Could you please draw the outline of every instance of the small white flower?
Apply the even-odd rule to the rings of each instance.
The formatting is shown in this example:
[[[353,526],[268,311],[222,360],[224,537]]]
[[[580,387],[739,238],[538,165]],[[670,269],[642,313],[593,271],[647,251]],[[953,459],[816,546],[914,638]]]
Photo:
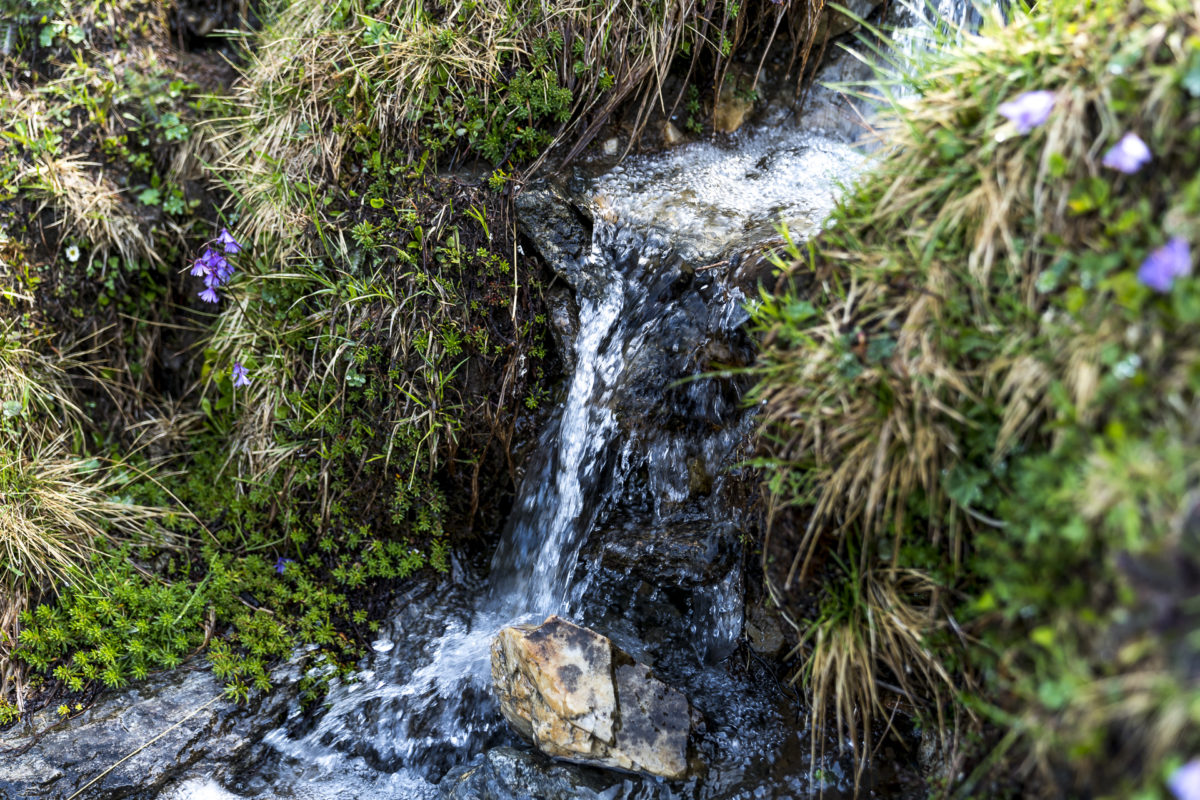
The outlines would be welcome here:
[[[65,254],[68,261],[73,263],[77,262],[80,257],[80,249],[75,245],[71,245],[66,248]]]

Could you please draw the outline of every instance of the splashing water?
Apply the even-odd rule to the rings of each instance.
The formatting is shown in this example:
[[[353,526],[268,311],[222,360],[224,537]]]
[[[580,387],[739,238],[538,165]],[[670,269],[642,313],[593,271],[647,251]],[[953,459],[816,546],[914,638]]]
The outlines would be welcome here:
[[[584,594],[594,572],[579,556],[600,518],[621,516],[653,526],[678,509],[688,496],[689,463],[715,474],[749,430],[736,393],[720,381],[706,380],[675,387],[677,379],[699,371],[694,351],[711,339],[733,335],[745,319],[743,292],[694,268],[773,236],[780,220],[799,232],[815,230],[832,205],[838,182],[850,180],[862,159],[851,147],[793,130],[774,130],[740,136],[731,148],[701,143],[657,157],[634,159],[595,179],[583,179],[584,198],[597,209],[590,250],[581,259],[593,292],[579,294],[574,367],[563,404],[543,435],[492,564],[489,589],[473,601],[467,588],[455,587],[404,601],[353,683],[333,688],[324,713],[310,721],[295,707],[287,723],[265,736],[253,774],[233,781],[230,788],[253,794],[256,786],[312,798],[388,793],[411,798],[436,797],[435,783],[449,768],[507,737],[490,692],[489,645],[498,628],[509,623],[539,621],[550,613],[586,614]],[[740,633],[740,579],[732,571],[698,593],[691,632],[704,650],[727,649]],[[673,433],[629,422],[669,412],[699,421],[709,431]],[[629,511],[639,490],[649,496],[643,510]]]

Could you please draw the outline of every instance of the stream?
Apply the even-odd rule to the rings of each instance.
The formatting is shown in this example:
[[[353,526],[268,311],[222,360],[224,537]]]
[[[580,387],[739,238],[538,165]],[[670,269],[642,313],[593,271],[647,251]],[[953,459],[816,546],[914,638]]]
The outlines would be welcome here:
[[[750,363],[754,347],[741,328],[748,317],[741,257],[774,237],[781,221],[800,238],[815,230],[831,208],[838,183],[851,179],[862,159],[851,146],[791,126],[745,132],[726,145],[699,143],[590,174],[585,166],[562,192],[536,191],[526,214],[539,212],[536,202],[557,202],[578,215],[579,256],[556,266],[574,289],[567,334],[573,366],[563,401],[542,433],[486,581],[415,592],[403,598],[355,682],[335,687],[315,721],[293,706],[284,725],[269,732],[242,765],[220,779],[185,783],[167,797],[441,797],[447,773],[497,746],[517,744],[490,697],[489,644],[506,624],[540,621],[553,612],[580,621],[604,633],[690,697],[708,720],[703,745],[708,774],[682,785],[579,768],[580,780],[609,781],[599,796],[610,798],[794,797],[817,792],[808,773],[809,742],[790,703],[761,667],[725,663],[742,632],[741,539],[750,520],[727,499],[752,429],[752,411],[741,404],[742,384],[731,376],[700,377],[720,366]],[[841,785],[849,767],[831,758],[825,789]],[[526,227],[537,245],[537,222]]]

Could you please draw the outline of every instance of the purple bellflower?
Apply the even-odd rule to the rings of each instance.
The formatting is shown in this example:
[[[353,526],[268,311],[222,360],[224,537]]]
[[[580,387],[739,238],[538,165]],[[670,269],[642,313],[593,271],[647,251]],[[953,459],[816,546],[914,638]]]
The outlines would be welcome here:
[[[204,302],[214,303],[218,302],[219,296],[216,290],[230,280],[235,270],[232,264],[226,259],[225,255],[233,255],[242,251],[242,245],[235,240],[226,229],[222,228],[214,243],[222,248],[224,255],[212,247],[206,248],[202,255],[195,260],[190,271],[191,275],[203,278],[206,288],[198,294]]]
[[[248,386],[251,382],[247,375],[247,369],[239,362],[235,362],[230,373],[233,379],[233,384],[235,387],[242,386]]]
[[[279,557],[275,564],[275,570],[278,574],[282,574],[285,572],[287,564],[294,563],[294,560],[282,557]]]
[[[998,112],[1013,123],[1019,134],[1026,134],[1046,121],[1051,113],[1055,100],[1055,93],[1045,90],[1037,90],[1023,93],[1011,100],[1001,104],[997,108]]]
[[[1169,789],[1178,800],[1200,800],[1200,759],[1194,759],[1178,769],[1169,777],[1167,784]]]
[[[242,245],[235,240],[229,233],[227,229],[222,228],[216,240],[217,244],[221,245],[225,254],[234,255],[238,253],[242,250]]]
[[[1107,151],[1101,162],[1103,166],[1128,174],[1133,174],[1137,172],[1147,163],[1151,160],[1151,152],[1143,140],[1134,133],[1128,131],[1114,146]]]
[[[1151,252],[1144,261],[1138,271],[1138,280],[1149,288],[1161,293],[1168,292],[1176,278],[1188,275],[1192,272],[1190,247],[1186,239],[1177,236],[1170,239],[1167,244]]]

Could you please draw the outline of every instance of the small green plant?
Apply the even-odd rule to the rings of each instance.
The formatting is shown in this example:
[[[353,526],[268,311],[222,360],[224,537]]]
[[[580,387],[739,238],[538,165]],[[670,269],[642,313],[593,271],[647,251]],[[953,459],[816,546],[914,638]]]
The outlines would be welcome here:
[[[686,90],[684,108],[687,118],[685,126],[688,131],[699,136],[703,131],[703,127],[700,101],[698,88],[694,84],[689,84]]]

